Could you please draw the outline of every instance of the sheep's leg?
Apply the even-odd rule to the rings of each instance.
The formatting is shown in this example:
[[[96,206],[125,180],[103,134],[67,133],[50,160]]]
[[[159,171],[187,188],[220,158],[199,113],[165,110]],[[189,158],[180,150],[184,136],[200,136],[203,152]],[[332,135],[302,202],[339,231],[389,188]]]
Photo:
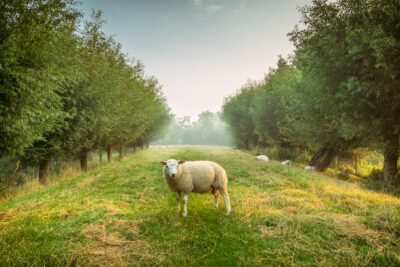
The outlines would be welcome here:
[[[183,213],[182,212],[183,217],[186,217],[187,215],[187,205],[189,194],[185,193],[183,198],[184,202]]]
[[[219,192],[216,190],[214,188],[212,192],[214,196],[214,206],[217,210],[218,209],[219,197]]]
[[[180,204],[181,196],[181,192],[177,192],[176,207],[178,213],[180,210]]]
[[[223,192],[222,194],[223,196],[226,208],[226,214],[229,214],[231,212],[231,208],[229,196],[228,192]]]

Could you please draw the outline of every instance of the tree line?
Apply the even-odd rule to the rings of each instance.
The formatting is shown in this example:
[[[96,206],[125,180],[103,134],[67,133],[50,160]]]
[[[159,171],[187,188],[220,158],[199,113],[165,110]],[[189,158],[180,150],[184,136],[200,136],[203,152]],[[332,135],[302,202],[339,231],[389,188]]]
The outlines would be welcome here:
[[[233,135],[236,146],[245,149],[250,149],[257,146],[276,146],[305,149],[315,152],[309,164],[324,172],[336,153],[358,147],[366,147],[382,151],[384,158],[384,180],[394,180],[398,173],[400,125],[400,1],[358,0],[340,0],[336,1],[314,0],[311,4],[300,9],[302,16],[301,24],[288,34],[295,47],[295,54],[286,59],[280,57],[276,67],[270,70],[262,81],[246,84],[236,94],[225,99],[222,114]]]
[[[94,11],[90,20],[84,20],[82,11],[78,9],[74,0],[14,0],[16,1],[0,1],[0,161],[13,161],[16,169],[26,166],[37,166],[39,170],[39,179],[41,183],[46,183],[51,160],[58,155],[69,155],[71,159],[79,159],[82,170],[87,169],[89,151],[107,149],[109,160],[113,147],[134,146],[144,146],[160,135],[170,120],[170,112],[157,79],[144,75],[144,67],[142,63],[130,57],[121,50],[121,45],[102,31],[103,20],[100,11]]]
[[[191,117],[173,118],[170,125],[163,138],[158,140],[153,144],[162,145],[204,145],[227,146],[231,146],[231,138],[229,133],[227,132],[225,123],[221,119],[219,113],[214,113],[209,111],[205,111],[200,113],[196,121],[191,121]]]

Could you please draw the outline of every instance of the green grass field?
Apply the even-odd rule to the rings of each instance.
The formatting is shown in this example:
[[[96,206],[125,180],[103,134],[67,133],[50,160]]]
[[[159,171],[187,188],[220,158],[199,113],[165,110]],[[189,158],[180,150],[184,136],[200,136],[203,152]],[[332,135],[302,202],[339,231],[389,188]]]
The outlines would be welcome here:
[[[206,147],[154,148],[128,156],[124,160],[101,166],[88,172],[0,202],[0,266],[117,266],[156,265],[181,266],[400,266],[400,198],[366,190],[356,184],[330,178],[322,174],[311,173],[294,166],[283,166],[278,162],[261,162],[253,160],[253,155],[230,149]],[[222,200],[218,210],[213,208],[213,198],[211,194],[191,194],[188,203],[188,218],[183,218],[175,211],[175,194],[170,192],[162,176],[162,167],[158,161],[168,158],[192,160],[203,159],[216,161],[226,169],[229,179],[229,189],[233,212],[229,216],[225,215],[225,207]]]

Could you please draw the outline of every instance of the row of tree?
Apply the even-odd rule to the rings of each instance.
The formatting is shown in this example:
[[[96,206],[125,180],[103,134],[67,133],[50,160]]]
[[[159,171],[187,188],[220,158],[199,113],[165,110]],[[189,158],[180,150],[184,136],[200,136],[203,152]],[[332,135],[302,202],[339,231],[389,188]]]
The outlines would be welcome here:
[[[0,158],[14,158],[23,164],[39,166],[39,178],[41,183],[45,183],[51,159],[60,154],[67,154],[74,158],[79,159],[83,170],[87,169],[88,155],[91,150],[107,148],[109,160],[114,146],[120,147],[126,145],[143,146],[158,136],[170,121],[169,109],[161,92],[160,86],[155,78],[145,76],[143,65],[122,52],[120,44],[102,32],[102,20],[100,12],[93,12],[92,17],[89,21],[82,21],[83,13],[76,8],[76,3],[72,0],[14,0],[16,1],[0,1]]]
[[[198,115],[198,120],[192,122],[190,117],[176,118],[173,119],[164,137],[153,144],[164,145],[181,145],[185,144],[194,145],[204,145],[227,146],[231,146],[231,140],[230,136],[227,132],[225,123],[220,118],[220,114],[206,111]]]
[[[400,129],[400,1],[360,0],[340,0],[336,1],[314,0],[312,4],[301,9],[303,23],[288,34],[296,47],[294,56],[287,60],[280,58],[276,68],[270,70],[263,81],[246,85],[234,96],[226,98],[223,108],[223,118],[228,122],[237,146],[248,149],[258,145],[262,146],[275,145],[292,148],[305,148],[315,152],[310,164],[321,171],[325,170],[336,153],[355,147],[368,147],[381,150],[384,155],[384,177],[388,180],[398,175],[398,168]]]

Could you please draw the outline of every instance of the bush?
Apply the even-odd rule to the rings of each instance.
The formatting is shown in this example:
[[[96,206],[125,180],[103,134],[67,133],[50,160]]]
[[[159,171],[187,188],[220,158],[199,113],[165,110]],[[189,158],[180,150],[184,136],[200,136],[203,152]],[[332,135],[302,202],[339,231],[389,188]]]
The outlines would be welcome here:
[[[294,149],[290,149],[279,147],[277,147],[276,150],[276,157],[280,160],[289,160],[296,161],[299,155],[298,155],[297,151],[293,150]]]
[[[350,179],[350,175],[352,175],[354,173],[353,170],[349,169],[344,169],[337,174],[337,178],[341,180],[348,180]]]
[[[397,177],[390,181],[385,181],[384,179],[384,175],[383,170],[378,169],[374,169],[368,177],[366,178],[365,183],[366,187],[369,189],[380,192],[387,193],[395,195],[400,196],[400,175],[399,173]]]
[[[11,185],[20,184],[22,180],[21,177],[22,177],[20,173],[18,172],[20,163],[18,159],[14,157],[6,157],[4,158],[0,158],[0,193],[4,191],[10,187]]]

